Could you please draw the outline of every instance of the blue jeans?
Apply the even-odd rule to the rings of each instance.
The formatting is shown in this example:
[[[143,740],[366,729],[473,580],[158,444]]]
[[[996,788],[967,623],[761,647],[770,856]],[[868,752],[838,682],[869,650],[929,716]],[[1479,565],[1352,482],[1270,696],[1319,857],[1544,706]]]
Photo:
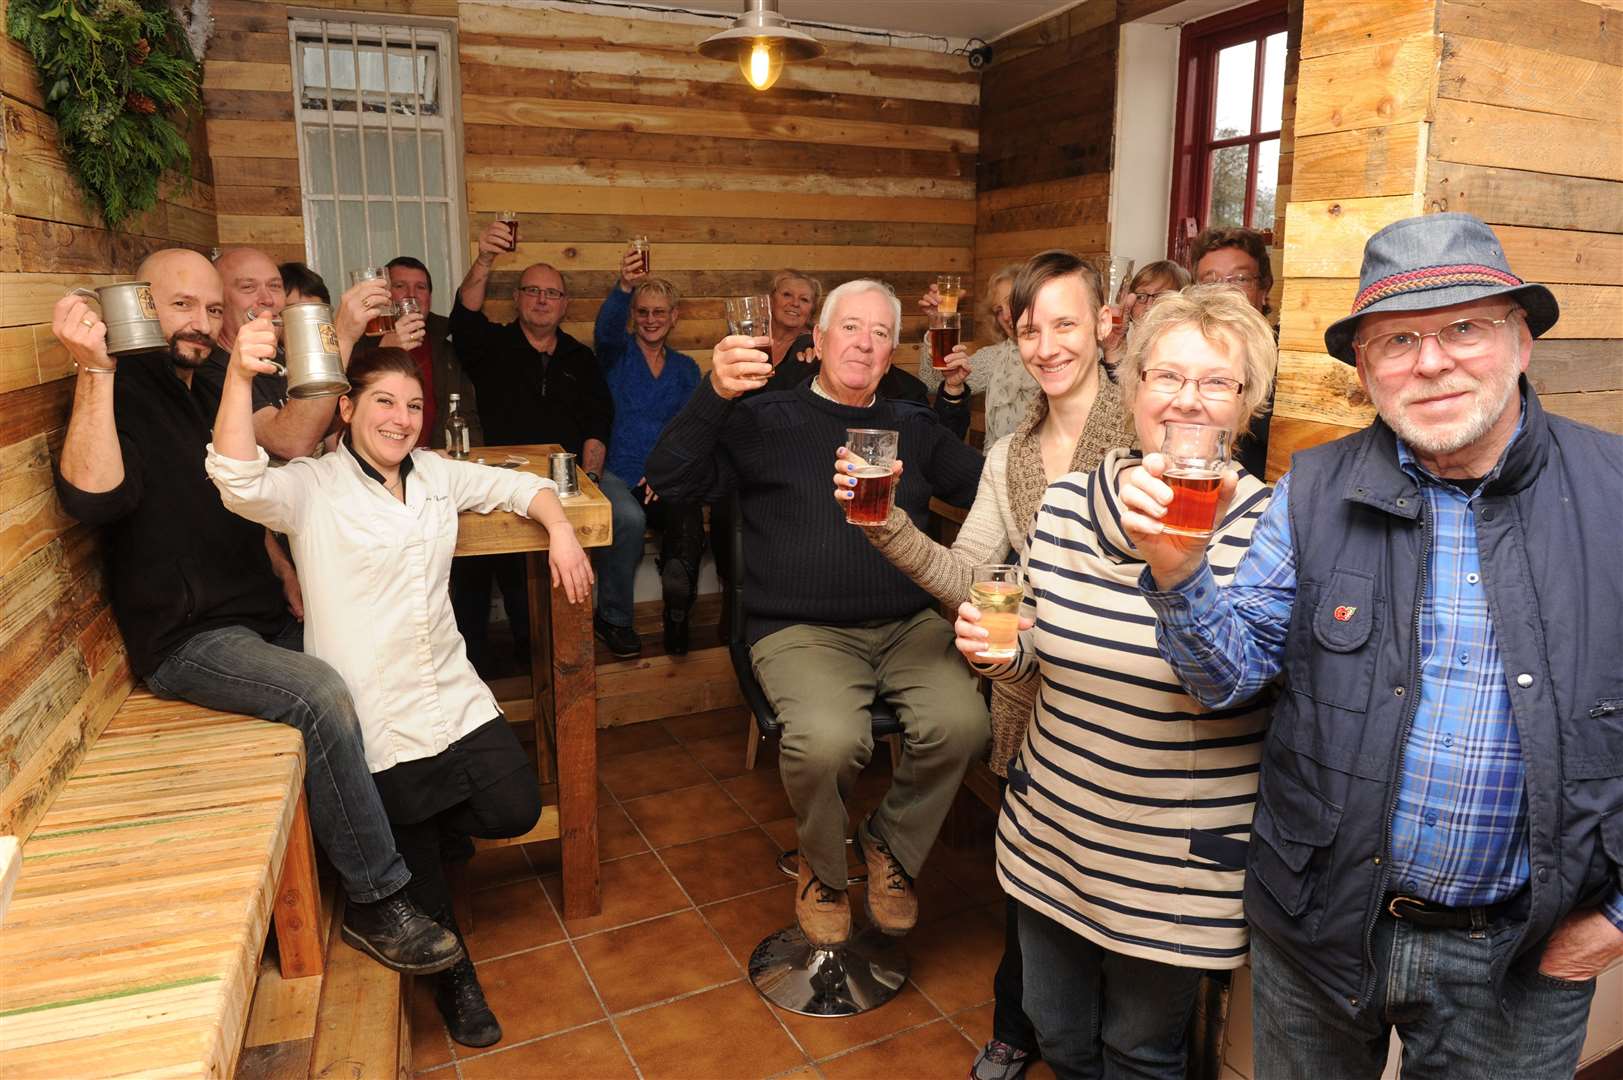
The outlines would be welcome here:
[[[1577,1068],[1595,984],[1554,979],[1538,973],[1531,964],[1514,964],[1501,993],[1506,1008],[1502,1012],[1488,974],[1494,939],[1520,932],[1518,922],[1505,920],[1484,930],[1425,928],[1384,915],[1377,920],[1372,946],[1378,974],[1371,1007],[1354,1017],[1265,936],[1253,931],[1251,956],[1254,1015],[1254,1048],[1257,1080],[1284,1080],[1310,1076],[1315,1080],[1373,1080],[1381,1075],[1394,1026],[1403,1044],[1402,1073],[1405,1079],[1534,1080],[1572,1077]]]
[[[611,503],[613,532],[610,546],[592,550],[597,583],[596,615],[606,623],[621,627],[633,624],[635,576],[643,555],[645,530],[653,527],[661,536],[660,561],[664,573],[673,573],[678,565],[687,589],[679,590],[683,607],[690,606],[695,592],[704,542],[702,506],[655,501],[645,505],[642,500],[646,487],[629,488],[626,480],[608,471],[602,474],[598,484]],[[666,587],[666,603],[673,602],[670,587]]]
[[[1018,918],[1023,970],[1023,1010],[1035,1027],[1040,1054],[1060,1080],[1087,1078],[1149,1078],[1185,1080],[1187,1052],[1187,1033],[1203,971],[1132,957],[1102,947],[1022,904]]]
[[[397,849],[393,834],[364,755],[361,728],[347,684],[326,662],[302,653],[303,625],[289,618],[288,627],[269,641],[245,627],[232,626],[197,634],[173,652],[145,681],[158,697],[186,700],[219,711],[250,715],[296,727],[304,736],[306,755],[305,786],[312,832],[338,871],[350,900],[368,904],[400,890],[411,876]]]

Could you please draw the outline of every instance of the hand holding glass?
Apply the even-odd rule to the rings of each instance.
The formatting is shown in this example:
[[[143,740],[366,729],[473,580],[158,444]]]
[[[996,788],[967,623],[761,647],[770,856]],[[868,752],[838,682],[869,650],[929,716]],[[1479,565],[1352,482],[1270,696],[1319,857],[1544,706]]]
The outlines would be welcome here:
[[[972,573],[970,601],[980,612],[979,625],[988,631],[986,646],[978,655],[987,660],[1011,659],[1018,654],[1019,611],[1023,597],[1019,566],[1010,564],[989,564],[975,567]]]
[[[855,481],[850,499],[845,502],[846,522],[858,525],[883,525],[887,519],[894,500],[896,476],[892,468],[897,458],[898,432],[891,430],[869,429],[848,429],[846,449],[851,461],[848,473]]]
[[[1176,535],[1200,538],[1209,537],[1214,529],[1216,507],[1221,490],[1223,473],[1228,464],[1230,432],[1222,428],[1189,423],[1167,422],[1161,451],[1168,462],[1162,479],[1172,489],[1173,497],[1162,520],[1164,531]]]

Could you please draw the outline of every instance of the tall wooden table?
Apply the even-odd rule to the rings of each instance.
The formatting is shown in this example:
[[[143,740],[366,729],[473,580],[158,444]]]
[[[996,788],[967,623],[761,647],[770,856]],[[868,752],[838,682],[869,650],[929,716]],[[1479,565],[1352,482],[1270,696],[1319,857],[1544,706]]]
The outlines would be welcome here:
[[[571,919],[598,914],[601,906],[597,825],[596,696],[591,600],[572,605],[561,588],[552,589],[546,553],[550,545],[546,529],[538,523],[511,513],[460,513],[455,555],[525,554],[531,631],[531,682],[538,768],[543,785],[553,780],[551,752],[556,749],[558,805],[546,807],[534,830],[502,844],[521,844],[556,838],[562,841],[564,915]],[[580,493],[561,502],[583,548],[605,547],[611,541],[611,508],[608,499],[583,471],[579,472]],[[562,450],[555,444],[474,448],[469,457],[496,466],[511,454],[529,459],[519,470],[547,477],[550,454]]]

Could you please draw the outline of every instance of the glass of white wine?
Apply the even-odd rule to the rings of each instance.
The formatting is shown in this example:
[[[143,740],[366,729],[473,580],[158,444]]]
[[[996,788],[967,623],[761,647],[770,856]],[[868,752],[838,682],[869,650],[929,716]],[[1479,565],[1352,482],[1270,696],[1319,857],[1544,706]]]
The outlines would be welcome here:
[[[980,611],[980,625],[988,631],[987,646],[977,655],[986,660],[1011,659],[1017,655],[1019,613],[1023,595],[1019,566],[1011,564],[989,564],[974,567],[969,601]]]

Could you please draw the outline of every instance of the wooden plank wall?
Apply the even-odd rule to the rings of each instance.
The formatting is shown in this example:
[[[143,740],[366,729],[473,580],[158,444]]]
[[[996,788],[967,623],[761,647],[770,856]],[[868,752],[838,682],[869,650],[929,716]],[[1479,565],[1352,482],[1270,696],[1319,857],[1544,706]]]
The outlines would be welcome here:
[[[102,589],[102,543],[98,532],[76,524],[62,513],[52,490],[52,462],[64,436],[74,379],[65,351],[50,333],[51,307],[69,287],[128,279],[149,251],[179,244],[206,251],[215,241],[214,193],[202,123],[192,126],[194,173],[192,185],[167,185],[158,206],[114,234],[79,192],[57,148],[55,128],[46,113],[33,59],[18,43],[0,34],[0,103],[5,143],[0,159],[0,833],[26,833],[130,687],[127,660]]]
[[[762,95],[744,85],[736,66],[702,59],[695,47],[715,26],[534,9],[483,0],[460,5],[460,49],[470,235],[478,236],[501,208],[520,212],[520,252],[498,260],[486,309],[493,318],[509,320],[518,272],[532,261],[548,261],[566,273],[572,295],[564,328],[587,342],[602,297],[614,286],[623,245],[634,234],[650,237],[654,271],[673,280],[685,301],[672,343],[706,364],[711,345],[725,334],[722,298],[766,289],[773,270],[791,265],[815,274],[829,287],[858,276],[878,276],[897,288],[908,316],[904,341],[920,336],[916,299],[940,271],[971,271],[979,77],[961,56],[830,39],[823,59],[786,68],[777,86]]]
[[[1069,9],[995,41],[993,62],[982,73],[975,257],[976,293],[995,270],[1048,248],[1064,246],[1088,258],[1106,255],[1110,236],[1109,209],[1120,14],[1132,19],[1165,4],[1122,4],[1136,10],[1118,13],[1117,0],[1085,0]]]
[[[1323,354],[1322,330],[1348,310],[1355,293],[1363,243],[1379,228],[1406,215],[1454,209],[1475,212],[1496,226],[1513,270],[1551,285],[1564,307],[1561,322],[1534,350],[1531,377],[1552,410],[1623,432],[1623,151],[1617,106],[1623,95],[1623,13],[1585,0],[1394,0],[1379,6],[1305,0],[1281,324],[1281,363],[1268,473],[1283,471],[1291,452],[1366,426],[1373,414],[1350,368]]]

